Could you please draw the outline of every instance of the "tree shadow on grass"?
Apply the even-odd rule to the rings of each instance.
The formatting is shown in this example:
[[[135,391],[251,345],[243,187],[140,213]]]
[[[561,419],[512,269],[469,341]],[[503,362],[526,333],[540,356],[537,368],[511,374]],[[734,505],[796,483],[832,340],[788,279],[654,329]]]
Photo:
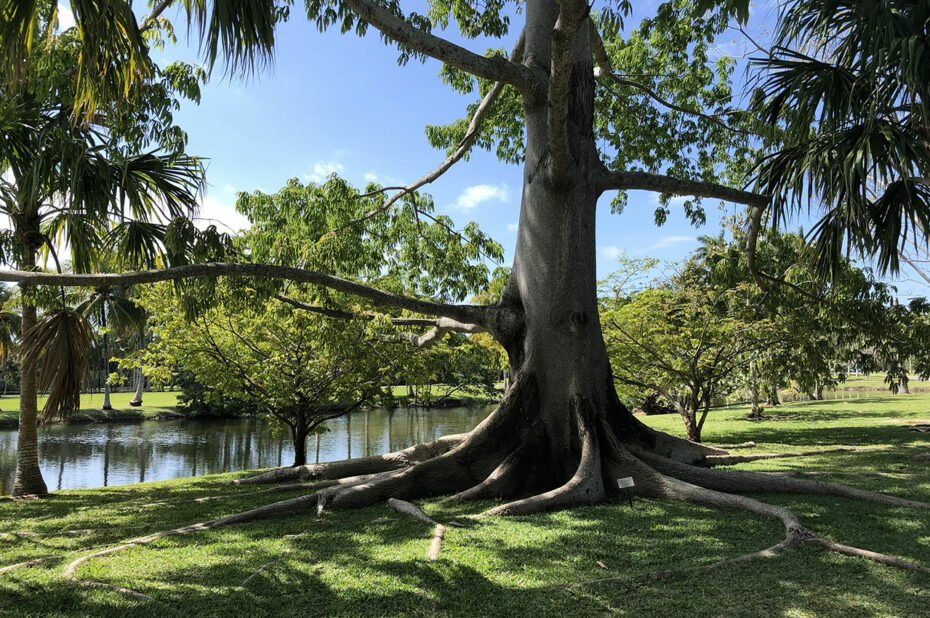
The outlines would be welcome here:
[[[124,586],[154,597],[158,602],[137,600],[115,592],[88,588],[61,578],[61,563],[50,569],[28,569],[0,578],[0,609],[11,614],[138,615],[459,615],[586,615],[606,611],[627,611],[630,615],[751,616],[807,612],[816,615],[875,614],[920,615],[930,578],[806,549],[771,560],[675,576],[661,581],[641,577],[568,589],[567,585],[585,580],[703,564],[774,544],[783,535],[779,522],[730,511],[718,511],[667,501],[637,500],[634,507],[612,504],[538,516],[503,519],[465,519],[488,505],[425,506],[439,521],[466,520],[467,528],[450,528],[439,562],[424,562],[431,526],[402,517],[384,507],[325,514],[322,521],[302,516],[233,526],[164,539],[81,565],[79,577]],[[846,535],[861,512],[848,501],[837,504],[797,499],[828,531]],[[925,535],[930,521],[923,513],[911,534]],[[267,562],[274,564],[243,587],[241,582]],[[371,522],[386,516],[395,520],[381,526]],[[930,550],[923,546],[918,557],[930,561]],[[875,528],[873,521],[858,519],[860,527]],[[896,528],[869,537],[880,540]],[[877,507],[899,518],[898,510]]]
[[[906,431],[905,427],[895,424],[878,424],[863,426],[823,426],[817,427],[790,425],[775,427],[747,422],[745,426],[736,427],[732,424],[724,428],[716,427],[707,432],[706,443],[733,443],[753,441],[761,447],[773,445],[787,445],[802,450],[833,447],[883,445],[930,445],[930,434]],[[754,451],[741,451],[737,454],[749,454]]]
[[[772,545],[784,535],[779,522],[732,511],[719,511],[673,502],[638,499],[633,507],[618,503],[530,517],[472,518],[492,503],[445,506],[427,502],[423,507],[439,521],[462,520],[466,528],[449,527],[439,562],[424,562],[432,527],[381,507],[307,515],[236,525],[168,538],[82,563],[77,576],[133,589],[158,599],[152,602],[62,579],[65,560],[0,575],[0,613],[14,615],[268,615],[589,615],[599,612],[626,612],[635,616],[885,615],[923,615],[930,583],[927,575],[901,572],[859,559],[845,558],[807,548],[773,559],[683,574],[659,581],[633,574],[702,565]],[[75,558],[77,549],[93,544],[114,543],[269,503],[292,495],[245,496],[208,502],[178,502],[222,492],[246,493],[255,489],[218,485],[213,478],[190,483],[170,483],[94,492],[63,492],[52,500],[0,505],[0,531],[28,529],[41,536],[0,540],[0,565],[59,552]],[[820,533],[840,541],[930,564],[930,512],[823,497],[764,495],[761,500],[787,506]],[[864,475],[850,482],[859,487],[930,501],[930,474],[897,449],[800,459],[771,460],[743,466],[769,470],[822,469],[840,474],[886,469],[904,470],[914,476],[898,480]],[[836,428],[802,428],[790,436],[794,445],[808,446],[839,443]],[[95,528],[79,538],[54,535],[57,529]],[[618,576],[627,579],[569,589],[576,582]],[[841,428],[875,441],[877,428]],[[270,562],[267,569],[243,586],[249,575]],[[148,509],[140,506],[159,501],[169,503]],[[892,427],[909,440],[915,435]],[[385,525],[372,522],[391,517]]]

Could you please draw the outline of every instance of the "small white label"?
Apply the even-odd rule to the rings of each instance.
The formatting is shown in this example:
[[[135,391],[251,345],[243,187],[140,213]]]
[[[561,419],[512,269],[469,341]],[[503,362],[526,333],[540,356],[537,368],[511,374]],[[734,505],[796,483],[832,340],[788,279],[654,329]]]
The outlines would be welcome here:
[[[632,477],[626,477],[617,479],[617,484],[620,489],[623,489],[632,487],[635,485],[634,481]]]

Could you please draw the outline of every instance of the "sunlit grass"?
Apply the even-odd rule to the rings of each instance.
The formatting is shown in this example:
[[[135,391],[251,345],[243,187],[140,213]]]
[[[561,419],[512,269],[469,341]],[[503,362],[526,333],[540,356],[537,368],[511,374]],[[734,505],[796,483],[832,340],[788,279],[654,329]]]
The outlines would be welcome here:
[[[177,403],[178,392],[145,392],[143,398],[143,405],[139,407],[131,407],[128,402],[134,397],[134,392],[116,392],[111,394],[111,404],[114,409],[123,415],[127,414],[136,416],[140,419],[173,412]],[[102,393],[82,394],[81,401],[81,410],[75,415],[98,420],[105,420],[107,415],[101,413],[100,409],[103,404],[104,397]],[[18,419],[19,399],[18,395],[0,397],[0,422],[8,422]],[[38,399],[38,406],[40,411],[47,397],[41,394]]]

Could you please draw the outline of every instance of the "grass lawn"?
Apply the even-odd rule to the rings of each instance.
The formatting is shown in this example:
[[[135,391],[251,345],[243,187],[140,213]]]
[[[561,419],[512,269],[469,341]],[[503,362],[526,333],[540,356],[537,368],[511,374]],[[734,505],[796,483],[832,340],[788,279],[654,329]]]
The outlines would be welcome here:
[[[770,546],[783,537],[781,522],[739,512],[715,510],[675,502],[638,499],[632,509],[624,502],[527,517],[474,518],[488,503],[449,507],[427,502],[420,505],[438,521],[463,521],[465,528],[449,528],[438,562],[424,562],[432,528],[381,506],[232,526],[166,538],[82,563],[72,581],[61,576],[66,563],[85,552],[149,533],[205,520],[289,496],[246,496],[252,488],[222,485],[218,482],[244,473],[103,489],[56,492],[53,499],[0,505],[0,567],[41,557],[58,556],[37,566],[0,573],[0,614],[125,616],[240,615],[262,616],[307,615],[590,616],[600,612],[632,616],[787,616],[926,616],[930,610],[930,575],[903,571],[806,547],[769,559],[675,575],[662,581],[634,576],[640,573],[698,565]],[[930,420],[930,395],[869,396],[858,399],[796,403],[767,409],[769,421],[744,421],[745,408],[713,411],[704,430],[708,443],[758,442],[757,452],[839,445],[889,445],[890,450],[752,462],[739,468],[817,474],[813,477],[930,502],[930,467],[914,456],[930,453],[930,434],[905,431],[902,421]],[[816,532],[844,543],[895,554],[930,566],[930,512],[827,497],[761,495],[759,499],[791,508]],[[139,599],[111,589],[91,587],[79,582],[94,581],[134,589],[156,600]],[[647,423],[681,434],[680,420],[675,416],[647,417]],[[569,588],[571,583],[612,576],[631,576],[620,581]],[[191,498],[230,493],[231,498],[198,503]],[[264,565],[271,565],[246,583],[242,583]]]
[[[111,404],[114,409],[108,413],[99,410],[103,403],[103,394],[84,394],[81,398],[81,410],[73,415],[74,421],[90,420],[103,421],[114,416],[127,420],[150,418],[165,413],[174,413],[179,392],[145,392],[143,398],[143,405],[137,408],[131,407],[129,403],[135,392],[118,392],[111,394]],[[18,418],[19,402],[19,396],[0,397],[0,426],[12,423],[14,427]],[[38,405],[40,413],[47,397],[43,395],[38,398]]]
[[[467,404],[473,401],[480,402],[486,402],[488,399],[487,395],[477,388],[470,386],[459,387],[445,384],[431,384],[430,390],[433,400],[436,400],[447,397],[462,401]],[[405,402],[409,399],[408,387],[404,385],[400,386],[392,386],[391,390],[393,397],[400,401]],[[503,384],[497,384],[500,389],[500,395],[503,391]]]

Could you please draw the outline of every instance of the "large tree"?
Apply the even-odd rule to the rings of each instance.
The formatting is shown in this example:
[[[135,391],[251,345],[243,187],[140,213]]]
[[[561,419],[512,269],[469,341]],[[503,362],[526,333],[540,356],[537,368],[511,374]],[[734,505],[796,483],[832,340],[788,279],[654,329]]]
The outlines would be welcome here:
[[[341,479],[336,485],[306,496],[182,530],[186,531],[311,508],[360,506],[398,497],[504,498],[490,514],[519,514],[597,502],[617,491],[616,478],[632,476],[641,493],[741,509],[782,519],[788,534],[775,553],[807,541],[851,554],[857,551],[821,538],[803,526],[790,511],[728,492],[785,491],[835,495],[920,507],[927,505],[841,486],[745,471],[711,471],[698,465],[714,461],[715,450],[650,429],[633,416],[617,399],[598,317],[595,271],[595,216],[597,200],[606,192],[636,189],[732,201],[765,210],[769,196],[728,186],[719,173],[743,133],[736,114],[729,114],[728,64],[708,69],[707,56],[713,37],[724,30],[733,12],[745,13],[749,2],[671,2],[660,5],[656,15],[622,37],[617,27],[625,13],[609,5],[593,16],[590,4],[579,0],[527,0],[518,16],[526,22],[508,55],[496,50],[481,55],[436,34],[453,19],[465,37],[508,35],[512,18],[503,3],[431,2],[429,16],[404,13],[398,3],[370,0],[308,1],[307,13],[320,29],[335,26],[361,33],[372,27],[401,49],[402,59],[432,57],[443,63],[444,78],[463,91],[482,93],[470,120],[430,131],[435,143],[450,145],[450,156],[437,170],[396,193],[376,187],[382,196],[371,212],[384,213],[410,192],[435,179],[475,144],[496,149],[504,159],[523,163],[524,175],[516,250],[510,278],[499,302],[485,307],[408,296],[308,268],[251,262],[198,264],[171,269],[104,275],[64,275],[5,272],[1,278],[26,283],[76,284],[135,283],[225,275],[278,278],[329,287],[375,304],[438,317],[437,330],[454,321],[488,330],[506,349],[514,379],[496,411],[470,433],[384,456],[278,471],[259,480],[304,477]],[[274,49],[274,25],[290,13],[273,2],[181,1],[211,61],[223,51],[238,66],[254,67]],[[103,50],[143,57],[147,52],[127,3],[110,1],[105,16],[124,27],[104,30],[101,16],[91,11],[74,12],[77,20]],[[28,11],[2,30],[3,50],[14,48],[8,33],[28,19]],[[78,65],[78,74],[92,79],[93,66]],[[739,175],[747,161],[737,160],[727,170]],[[701,219],[701,209],[689,203],[691,217]],[[305,208],[325,208],[329,202],[321,199]],[[361,197],[351,189],[341,197]]]

